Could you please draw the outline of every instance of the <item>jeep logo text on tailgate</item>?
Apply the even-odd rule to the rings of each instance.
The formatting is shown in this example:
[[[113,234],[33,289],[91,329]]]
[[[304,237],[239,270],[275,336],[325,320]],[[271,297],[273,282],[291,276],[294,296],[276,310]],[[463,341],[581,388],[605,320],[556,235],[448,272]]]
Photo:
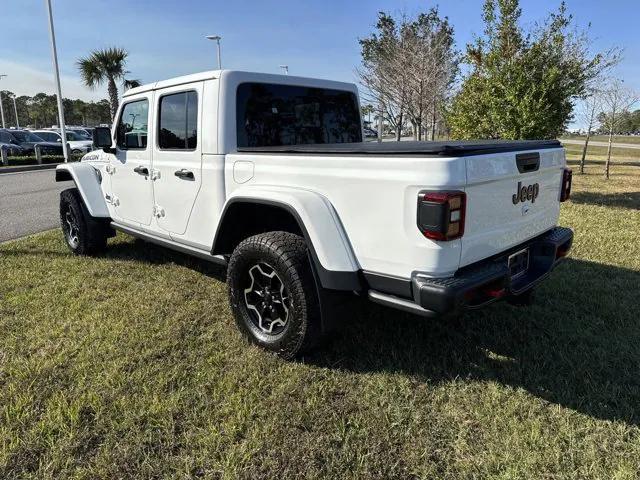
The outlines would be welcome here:
[[[533,204],[539,193],[539,184],[537,183],[527,186],[522,186],[522,182],[518,182],[516,193],[512,197],[512,201],[514,205],[518,204],[520,202],[524,202],[530,199]]]

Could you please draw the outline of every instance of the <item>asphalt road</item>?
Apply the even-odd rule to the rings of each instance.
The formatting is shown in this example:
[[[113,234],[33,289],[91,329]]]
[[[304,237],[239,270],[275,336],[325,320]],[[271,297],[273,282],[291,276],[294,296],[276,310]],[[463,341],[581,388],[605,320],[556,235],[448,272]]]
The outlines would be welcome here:
[[[7,174],[0,173],[0,242],[25,236],[42,231],[51,229],[59,226],[58,208],[60,192],[72,185],[72,182],[55,183],[55,170],[45,170],[41,171]]]

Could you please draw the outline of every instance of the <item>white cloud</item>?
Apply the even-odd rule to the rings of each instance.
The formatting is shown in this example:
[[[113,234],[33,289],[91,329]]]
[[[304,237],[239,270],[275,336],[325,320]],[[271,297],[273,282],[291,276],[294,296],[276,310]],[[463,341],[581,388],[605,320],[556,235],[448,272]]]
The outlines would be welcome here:
[[[50,64],[41,70],[25,65],[0,59],[0,74],[7,74],[0,81],[0,90],[8,90],[13,92],[17,95],[34,95],[40,92],[51,94],[56,92],[54,81],[53,68]],[[79,78],[66,75],[61,75],[61,81],[62,97],[74,99],[78,98],[86,101],[95,100],[99,100],[107,97],[106,87],[97,89],[93,91],[83,86]]]

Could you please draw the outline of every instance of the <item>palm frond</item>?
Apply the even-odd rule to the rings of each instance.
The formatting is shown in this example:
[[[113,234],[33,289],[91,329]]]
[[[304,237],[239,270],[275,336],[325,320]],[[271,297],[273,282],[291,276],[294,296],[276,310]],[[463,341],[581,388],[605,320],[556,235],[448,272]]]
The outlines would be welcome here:
[[[138,79],[125,79],[123,82],[124,89],[127,90],[133,88],[138,87],[142,85],[141,81]]]
[[[128,52],[121,48],[115,47],[105,48],[106,49],[94,50],[88,57],[79,59],[78,64],[82,78],[85,84],[91,88],[94,88],[110,77],[116,81],[123,79],[127,71],[125,69]]]
[[[106,77],[105,72],[101,69],[99,64],[90,56],[89,58],[80,58],[77,63],[83,83],[89,88],[93,89],[103,83]]]

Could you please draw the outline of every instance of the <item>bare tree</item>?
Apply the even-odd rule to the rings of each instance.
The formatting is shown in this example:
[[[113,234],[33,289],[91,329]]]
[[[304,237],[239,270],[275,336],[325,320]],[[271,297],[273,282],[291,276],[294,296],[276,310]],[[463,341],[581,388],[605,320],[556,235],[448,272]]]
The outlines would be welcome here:
[[[640,97],[637,92],[630,88],[625,86],[622,80],[615,79],[611,81],[609,87],[603,92],[602,99],[603,105],[606,109],[603,119],[603,123],[609,134],[607,156],[605,167],[605,178],[608,179],[610,171],[610,161],[612,149],[612,142],[613,136],[617,129],[619,124],[621,115],[626,112],[635,104],[640,100]]]
[[[580,173],[584,174],[585,161],[589,142],[592,133],[599,123],[598,115],[601,111],[602,105],[602,91],[596,89],[592,89],[589,96],[585,98],[579,115],[587,127],[586,137],[580,162]]]
[[[447,97],[458,71],[459,58],[454,49],[453,30],[446,18],[441,20],[436,9],[432,9],[428,12],[421,14],[413,21],[403,24],[402,29],[403,42],[405,47],[402,53],[403,71],[408,73],[407,78],[408,96],[407,113],[411,120],[414,130],[414,136],[417,141],[426,138],[428,130],[432,141],[434,139],[443,104]]]
[[[401,139],[403,127],[407,119],[412,123],[415,138],[421,140],[428,124],[430,125],[431,137],[435,136],[437,122],[445,100],[458,70],[458,55],[454,50],[453,30],[447,20],[439,17],[437,9],[432,9],[411,19],[404,15],[397,20],[384,12],[380,12],[375,34],[360,40],[362,55],[362,65],[355,70],[364,88],[364,96],[377,105],[387,122],[395,131],[397,140]]]

